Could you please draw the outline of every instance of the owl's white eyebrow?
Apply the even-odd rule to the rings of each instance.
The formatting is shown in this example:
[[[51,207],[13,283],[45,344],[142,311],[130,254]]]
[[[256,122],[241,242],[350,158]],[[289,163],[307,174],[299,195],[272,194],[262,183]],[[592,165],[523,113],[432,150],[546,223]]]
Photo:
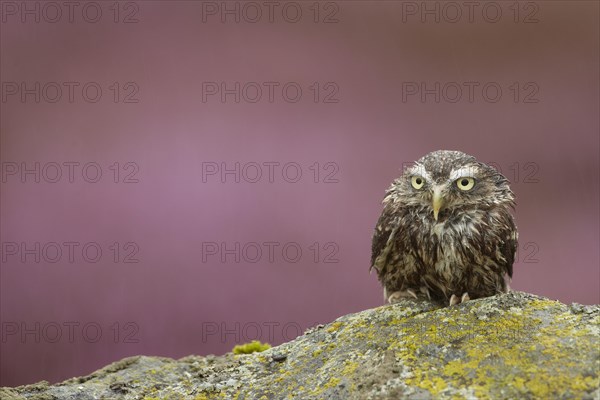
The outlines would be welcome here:
[[[465,166],[467,167],[462,167],[458,169],[453,170],[450,174],[449,180],[452,181],[465,177],[475,177],[475,166]]]
[[[408,170],[411,175],[418,175],[422,177],[427,181],[431,181],[431,177],[424,167],[425,166],[419,165],[418,164]]]

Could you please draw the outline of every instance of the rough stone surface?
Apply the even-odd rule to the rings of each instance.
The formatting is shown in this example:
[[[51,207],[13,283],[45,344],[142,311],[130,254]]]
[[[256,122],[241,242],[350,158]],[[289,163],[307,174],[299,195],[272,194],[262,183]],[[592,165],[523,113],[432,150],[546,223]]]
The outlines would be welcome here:
[[[600,399],[599,379],[600,357],[600,306],[567,305],[525,293],[512,292],[445,308],[425,302],[406,301],[344,316],[325,326],[314,328],[295,340],[260,353],[203,357],[191,356],[176,360],[167,358],[142,356],[126,358],[84,377],[74,378],[55,385],[41,383],[13,388],[0,388],[2,399],[233,399],[486,399]]]

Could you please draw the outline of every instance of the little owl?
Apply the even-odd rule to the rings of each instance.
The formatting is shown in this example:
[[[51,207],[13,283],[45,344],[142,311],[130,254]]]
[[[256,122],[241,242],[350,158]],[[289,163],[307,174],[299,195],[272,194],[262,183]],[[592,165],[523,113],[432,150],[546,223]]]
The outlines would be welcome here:
[[[384,289],[384,298],[391,303],[404,298],[426,298],[452,305],[472,299],[490,296],[507,291],[505,273],[511,278],[518,236],[510,209],[515,207],[514,196],[507,179],[493,168],[462,152],[441,150],[430,153],[420,159],[391,184],[383,200],[384,209],[376,225],[372,243],[371,268],[375,268]]]

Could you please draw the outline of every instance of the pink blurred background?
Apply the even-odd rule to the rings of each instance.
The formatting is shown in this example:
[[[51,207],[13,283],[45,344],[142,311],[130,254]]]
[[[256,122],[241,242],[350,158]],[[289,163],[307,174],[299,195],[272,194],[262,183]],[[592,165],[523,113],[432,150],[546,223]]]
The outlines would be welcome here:
[[[1,110],[1,322],[0,386],[14,386],[44,379],[53,382],[88,373],[122,357],[140,354],[180,357],[191,354],[223,354],[237,343],[257,339],[277,344],[291,339],[312,325],[382,304],[381,290],[375,275],[369,275],[370,241],[385,189],[406,164],[435,149],[460,149],[496,166],[510,179],[518,201],[516,215],[521,245],[511,287],[567,302],[599,303],[599,4],[595,2],[485,2],[470,11],[460,4],[408,2],[282,2],[271,10],[261,3],[163,1],[82,3],[71,11],[61,3],[2,1],[0,39],[2,95]],[[24,169],[34,169],[39,162],[39,181]]]

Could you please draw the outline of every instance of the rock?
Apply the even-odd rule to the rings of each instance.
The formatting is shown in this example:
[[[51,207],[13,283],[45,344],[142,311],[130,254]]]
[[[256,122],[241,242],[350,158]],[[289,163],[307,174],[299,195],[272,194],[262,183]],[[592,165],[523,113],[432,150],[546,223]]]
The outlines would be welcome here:
[[[203,357],[190,356],[177,360],[167,358],[140,356],[123,359],[85,377],[74,378],[52,386],[47,383],[0,389],[1,399],[247,399],[396,399],[400,398],[413,399],[598,399],[600,395],[599,383],[600,353],[600,307],[564,304],[521,292],[512,293],[472,301],[456,306],[443,308],[427,302],[405,301],[344,316],[327,325],[313,329],[292,341],[259,353]]]

